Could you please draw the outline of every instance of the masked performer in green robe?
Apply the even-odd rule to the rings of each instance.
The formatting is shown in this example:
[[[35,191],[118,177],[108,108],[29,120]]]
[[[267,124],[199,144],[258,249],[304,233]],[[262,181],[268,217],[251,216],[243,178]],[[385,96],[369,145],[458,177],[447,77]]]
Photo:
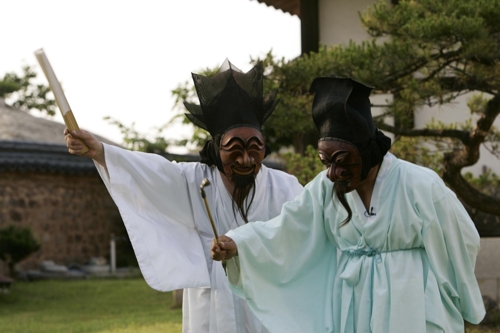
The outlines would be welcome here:
[[[390,139],[376,129],[371,116],[369,96],[372,89],[350,79],[338,78],[317,78],[310,88],[315,95],[312,114],[320,136],[318,147],[319,157],[327,168],[306,186],[304,193],[284,206],[280,215],[265,223],[257,222],[229,232],[220,238],[220,243],[212,242],[213,259],[234,258],[228,261],[228,277],[235,293],[246,299],[252,310],[271,332],[400,333],[444,332],[455,333],[464,331],[464,319],[472,323],[480,323],[485,313],[482,298],[474,273],[475,260],[479,249],[479,235],[467,212],[454,194],[434,171],[401,160],[389,153]]]

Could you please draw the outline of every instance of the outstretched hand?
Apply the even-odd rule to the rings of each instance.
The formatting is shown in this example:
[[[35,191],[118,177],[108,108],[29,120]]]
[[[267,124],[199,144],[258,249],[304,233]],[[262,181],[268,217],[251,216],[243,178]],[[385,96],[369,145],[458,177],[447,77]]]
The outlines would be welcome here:
[[[68,128],[65,128],[64,132],[66,144],[68,148],[69,153],[72,154],[92,158],[105,167],[104,150],[102,143],[93,135],[83,130],[78,131],[69,131]],[[89,149],[88,153],[81,154],[83,147],[81,143],[76,139],[81,139]]]
[[[217,261],[228,260],[234,257],[237,253],[237,247],[235,242],[230,238],[224,235],[219,236],[219,243],[217,244],[215,237],[212,241],[211,251],[211,255],[212,259]]]

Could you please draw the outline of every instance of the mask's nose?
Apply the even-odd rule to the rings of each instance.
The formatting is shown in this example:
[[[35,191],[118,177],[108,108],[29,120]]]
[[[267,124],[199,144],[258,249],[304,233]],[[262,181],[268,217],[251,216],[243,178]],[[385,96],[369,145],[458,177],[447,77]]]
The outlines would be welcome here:
[[[350,175],[346,168],[337,165],[332,163],[332,164],[328,169],[327,173],[327,177],[333,182],[337,181],[341,181],[347,179]]]
[[[250,167],[255,164],[254,161],[253,157],[250,156],[246,150],[245,150],[242,155],[239,156],[236,160],[237,164],[241,165],[239,166]]]

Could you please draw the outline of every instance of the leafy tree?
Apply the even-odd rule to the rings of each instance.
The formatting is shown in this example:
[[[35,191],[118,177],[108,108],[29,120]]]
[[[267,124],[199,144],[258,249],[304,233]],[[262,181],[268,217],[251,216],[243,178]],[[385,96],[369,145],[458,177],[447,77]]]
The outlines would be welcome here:
[[[54,99],[48,96],[50,92],[49,86],[42,84],[36,84],[32,81],[36,80],[37,75],[33,70],[31,66],[26,65],[22,68],[23,72],[22,76],[19,76],[15,73],[8,73],[4,75],[3,79],[0,79],[0,97],[13,99],[12,105],[24,111],[28,112],[34,110],[46,113],[49,117],[55,115],[56,107],[56,103]]]
[[[477,163],[481,144],[499,157],[500,133],[492,124],[500,112],[500,28],[500,0],[480,0],[472,2],[465,0],[402,0],[393,6],[384,1],[380,1],[361,15],[361,19],[372,39],[361,43],[352,42],[346,46],[322,47],[319,52],[304,56],[289,62],[274,59],[270,54],[264,60],[271,71],[267,84],[271,86],[278,85],[282,102],[268,126],[273,126],[272,133],[292,143],[294,133],[301,133],[304,138],[310,136],[310,100],[307,89],[314,78],[320,76],[336,76],[351,77],[377,88],[374,93],[392,94],[394,98],[383,106],[386,113],[377,119],[378,127],[394,134],[397,141],[414,139],[414,152],[432,152],[431,148],[438,149],[430,162],[448,184],[466,204],[487,213],[500,215],[500,199],[474,187],[461,173],[462,169]],[[445,124],[433,122],[423,129],[414,129],[414,111],[420,107],[440,105],[454,102],[456,98],[470,92],[476,93],[467,103],[471,113],[471,119],[463,124]],[[383,122],[386,115],[395,118],[394,127]],[[412,154],[417,162],[426,163],[423,156]]]
[[[41,246],[38,241],[34,237],[30,228],[11,225],[4,228],[0,229],[0,259],[6,262],[11,276],[14,276],[14,265],[26,258],[33,253],[39,250]]]
[[[296,153],[290,151],[282,154],[280,156],[284,161],[285,167],[285,171],[296,176],[299,182],[303,185],[305,185],[311,181],[316,177],[318,173],[325,170],[325,165],[323,165],[318,157],[317,149],[309,144],[306,148],[304,155]]]

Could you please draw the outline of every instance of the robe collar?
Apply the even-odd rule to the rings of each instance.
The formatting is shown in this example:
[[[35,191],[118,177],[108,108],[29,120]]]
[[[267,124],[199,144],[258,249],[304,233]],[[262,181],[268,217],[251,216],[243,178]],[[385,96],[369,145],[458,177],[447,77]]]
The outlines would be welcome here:
[[[373,211],[376,215],[378,212],[378,207],[380,207],[380,200],[383,186],[393,163],[397,158],[392,154],[389,151],[384,157],[379,170],[375,183],[370,204],[370,211],[373,207]],[[365,216],[366,209],[357,191],[352,191],[352,198],[355,204],[359,219],[364,226],[369,223],[373,223],[376,219],[378,215]]]

